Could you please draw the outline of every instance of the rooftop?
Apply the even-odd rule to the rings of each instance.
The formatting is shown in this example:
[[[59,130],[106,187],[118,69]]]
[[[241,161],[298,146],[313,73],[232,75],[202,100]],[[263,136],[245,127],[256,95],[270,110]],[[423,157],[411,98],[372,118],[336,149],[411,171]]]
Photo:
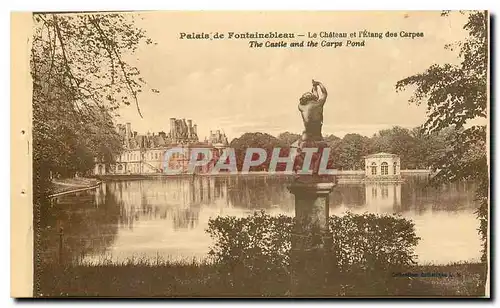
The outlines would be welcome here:
[[[388,156],[392,157],[396,157],[400,156],[395,154],[383,152],[378,152],[380,153],[369,154],[371,155],[366,155],[365,158],[378,157],[386,157]]]

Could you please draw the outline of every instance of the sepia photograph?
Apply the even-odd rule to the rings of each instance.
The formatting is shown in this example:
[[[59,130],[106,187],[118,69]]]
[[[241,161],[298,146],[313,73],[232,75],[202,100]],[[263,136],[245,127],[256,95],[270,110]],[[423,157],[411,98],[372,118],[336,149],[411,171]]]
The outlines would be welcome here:
[[[12,101],[13,134],[20,135],[19,146],[11,155],[27,168],[12,200],[11,277],[23,288],[10,291],[13,297],[57,298],[92,297],[137,298],[490,298],[490,13],[479,11],[192,11],[54,12],[11,13],[12,65],[19,65]]]

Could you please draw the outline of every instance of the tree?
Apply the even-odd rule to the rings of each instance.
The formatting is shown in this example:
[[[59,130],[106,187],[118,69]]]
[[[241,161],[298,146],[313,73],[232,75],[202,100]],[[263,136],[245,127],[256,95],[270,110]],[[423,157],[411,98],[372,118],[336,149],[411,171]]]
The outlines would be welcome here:
[[[370,139],[368,137],[357,134],[346,134],[343,138],[338,144],[338,161],[334,165],[341,169],[354,170],[364,170],[364,156],[369,154]]]
[[[280,147],[281,143],[280,140],[273,136],[266,133],[258,133],[244,133],[241,137],[233,139],[230,144],[230,147],[235,149],[236,158],[237,164],[237,168],[241,171],[245,156],[247,148],[256,148],[265,149],[267,154],[266,161],[258,166],[251,167],[250,171],[261,171],[268,170],[274,147]],[[255,153],[253,158],[252,156],[252,160],[256,160],[257,158]],[[283,153],[280,155],[285,156],[285,154]]]
[[[416,156],[419,150],[416,138],[409,129],[396,126],[391,129],[380,130],[376,135],[372,137],[372,141],[371,152],[387,152],[399,155],[401,159],[401,169],[415,169],[419,167],[418,161]]]
[[[32,52],[32,75],[35,83],[44,79],[46,83],[46,97],[50,94],[51,89],[55,86],[61,87],[62,92],[71,98],[77,110],[85,109],[92,104],[99,106],[106,106],[112,109],[118,108],[121,102],[128,105],[133,101],[140,115],[141,113],[138,102],[138,95],[145,83],[136,67],[130,65],[123,60],[124,55],[135,52],[141,43],[152,44],[151,40],[146,38],[145,31],[135,26],[133,14],[106,13],[102,14],[34,14],[35,28]],[[59,79],[53,75],[57,73],[62,74]]]
[[[454,130],[450,128],[443,129],[443,130],[431,133],[427,133],[421,127],[417,127],[412,130],[412,134],[415,139],[416,148],[414,155],[415,164],[418,169],[426,169],[434,165],[437,160],[444,156],[447,150],[448,142],[453,138],[450,138],[450,134],[452,134]]]
[[[141,43],[149,44],[153,42],[145,36],[145,31],[135,26],[133,15],[124,13],[80,14],[33,14],[34,26],[31,54],[31,74],[33,82],[33,151],[34,188],[35,198],[47,194],[50,181],[50,174],[55,172],[68,176],[78,171],[85,172],[91,168],[96,157],[109,162],[121,149],[120,139],[113,126],[113,116],[119,106],[134,103],[140,115],[138,96],[145,84],[138,69],[124,61],[125,56],[134,52]]]
[[[325,136],[324,139],[327,143],[328,143],[330,147],[334,147],[334,146],[338,145],[338,144],[341,140],[342,139],[332,134]]]
[[[328,169],[341,169],[342,166],[339,165],[340,157],[340,146],[342,139],[332,134],[325,136],[324,139],[328,145],[330,149],[330,153],[328,161],[328,166],[327,164]]]
[[[480,184],[476,193],[479,206],[477,213],[481,223],[479,230],[484,243],[483,262],[486,258],[489,181],[489,172],[486,147],[486,125],[469,125],[468,121],[480,118],[487,119],[488,45],[488,13],[483,11],[461,12],[469,17],[463,28],[468,31],[468,37],[464,40],[455,44],[444,46],[451,51],[458,47],[461,63],[457,65],[451,64],[433,65],[423,72],[403,79],[397,82],[396,87],[397,91],[403,90],[410,86],[415,88],[410,101],[417,104],[426,103],[428,116],[423,128],[428,135],[451,127],[454,131],[446,137],[448,146],[444,152],[433,161],[433,168],[439,171],[435,178],[436,182],[464,180],[475,180]],[[448,16],[450,12],[444,12],[443,16]]]
[[[290,147],[294,142],[298,141],[301,137],[301,135],[299,134],[287,132],[283,132],[285,133],[280,133],[277,137],[283,147]]]

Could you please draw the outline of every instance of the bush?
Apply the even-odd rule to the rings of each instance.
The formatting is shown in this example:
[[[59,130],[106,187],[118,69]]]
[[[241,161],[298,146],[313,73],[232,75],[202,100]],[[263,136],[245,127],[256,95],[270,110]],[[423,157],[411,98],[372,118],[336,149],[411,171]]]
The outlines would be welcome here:
[[[287,279],[289,273],[288,268],[290,262],[291,236],[293,224],[293,218],[282,215],[274,216],[267,215],[263,210],[250,216],[242,218],[230,217],[219,217],[209,220],[209,226],[207,231],[215,241],[214,246],[210,248],[209,255],[218,267],[219,275],[230,288],[244,289],[247,294],[268,294],[265,286],[267,282],[274,285],[281,280]]]
[[[345,287],[364,283],[363,291],[385,292],[392,287],[388,283],[398,281],[389,276],[407,266],[415,264],[414,246],[419,242],[412,222],[393,215],[383,215],[367,214],[357,215],[348,213],[344,216],[331,216],[329,222],[330,242],[326,249],[327,258],[308,253],[294,255],[294,262],[302,258],[300,267],[308,267],[315,262],[314,269],[308,269],[309,274],[298,279],[307,283],[308,290],[321,290],[324,280],[318,274],[329,273],[340,287],[339,292],[343,294]],[[261,210],[248,217],[240,218],[227,216],[210,219],[207,231],[215,242],[208,253],[218,267],[219,276],[231,288],[243,289],[251,294],[285,293],[290,286],[291,272],[292,235],[296,222],[294,218],[282,215],[272,217]],[[318,234],[313,234],[310,238],[314,241]],[[283,287],[278,293],[277,286]],[[302,291],[306,292],[302,286]]]
[[[415,264],[414,248],[420,238],[416,236],[413,222],[407,220],[393,215],[381,215],[371,214],[355,215],[351,213],[347,213],[344,217],[335,216],[331,216],[329,222],[331,232],[333,236],[332,247],[332,251],[335,255],[338,267],[341,272],[350,270],[354,267],[365,270],[370,269],[383,269],[407,266]]]

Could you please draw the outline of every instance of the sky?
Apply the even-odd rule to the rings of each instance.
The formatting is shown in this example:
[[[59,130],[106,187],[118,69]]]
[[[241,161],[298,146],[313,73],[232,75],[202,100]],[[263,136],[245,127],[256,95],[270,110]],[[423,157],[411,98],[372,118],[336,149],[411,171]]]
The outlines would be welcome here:
[[[320,80],[330,93],[324,108],[323,135],[333,134],[342,137],[349,132],[370,136],[380,130],[397,125],[410,128],[420,125],[426,120],[426,107],[407,103],[412,89],[399,93],[394,90],[398,80],[423,71],[432,64],[459,63],[456,51],[444,50],[445,45],[462,39],[467,35],[463,28],[465,17],[456,12],[447,17],[441,17],[439,12],[295,12],[255,13],[141,12],[137,23],[156,44],[143,46],[127,59],[138,67],[150,87],[159,90],[159,94],[147,90],[139,95],[139,103],[143,116],[141,120],[134,105],[120,108],[118,123],[132,122],[132,129],[140,133],[169,131],[169,117],[192,119],[198,126],[198,134],[201,140],[212,130],[224,130],[230,141],[246,132],[265,132],[274,135],[287,131],[301,134],[304,127],[297,107],[300,96],[311,89],[311,79]],[[363,30],[374,32],[424,32],[424,38],[366,39],[365,47],[319,48],[248,48],[248,40],[180,40],[180,32],[266,32],[271,31],[301,33],[327,31],[350,32]]]

